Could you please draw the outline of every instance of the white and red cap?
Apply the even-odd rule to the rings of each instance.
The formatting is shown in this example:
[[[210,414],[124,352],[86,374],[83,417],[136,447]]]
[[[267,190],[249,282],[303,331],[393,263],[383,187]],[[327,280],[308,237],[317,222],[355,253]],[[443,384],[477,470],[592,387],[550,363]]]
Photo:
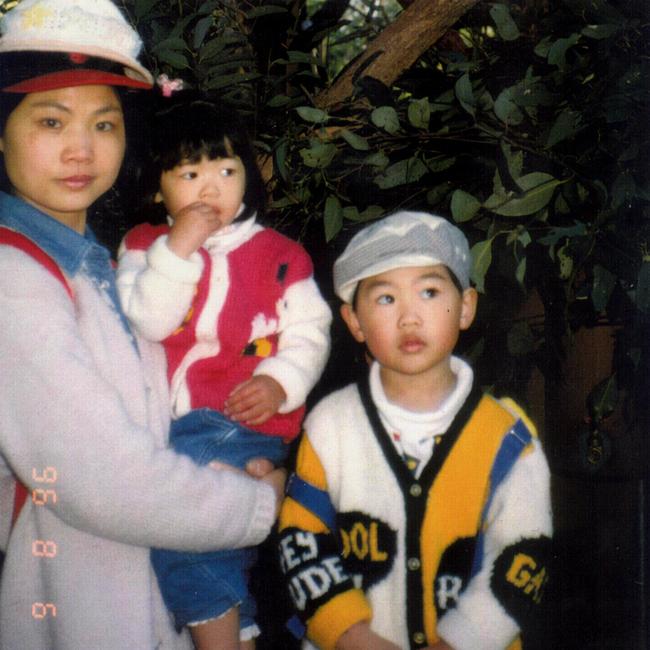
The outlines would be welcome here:
[[[2,90],[6,92],[26,93],[50,90],[68,86],[97,84],[149,89],[153,84],[152,74],[136,60],[142,47],[142,42],[136,31],[131,27],[117,7],[109,0],[22,0],[19,4],[5,14],[0,22],[0,63],[2,67]]]

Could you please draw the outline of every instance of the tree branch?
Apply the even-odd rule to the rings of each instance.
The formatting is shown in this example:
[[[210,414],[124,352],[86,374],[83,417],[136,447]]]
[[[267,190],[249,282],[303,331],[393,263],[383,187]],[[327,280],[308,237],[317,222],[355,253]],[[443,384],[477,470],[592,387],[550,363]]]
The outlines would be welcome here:
[[[354,87],[353,80],[358,71],[367,65],[363,74],[374,78],[389,86],[449,29],[454,25],[461,16],[480,0],[426,0],[405,0],[402,4],[408,7],[370,43],[368,47],[335,81],[330,88],[316,95],[315,103],[318,107],[325,108],[341,103],[352,94]]]

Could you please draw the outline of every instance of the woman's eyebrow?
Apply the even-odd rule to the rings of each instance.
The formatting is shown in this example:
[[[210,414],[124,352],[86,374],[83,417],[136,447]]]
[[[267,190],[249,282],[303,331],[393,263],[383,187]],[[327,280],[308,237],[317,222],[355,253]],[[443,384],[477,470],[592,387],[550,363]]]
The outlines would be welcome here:
[[[74,111],[68,107],[66,105],[55,101],[46,100],[32,103],[29,108],[52,108],[70,114]],[[98,115],[114,112],[122,113],[122,109],[116,104],[108,104],[101,107],[94,111],[93,114]]]

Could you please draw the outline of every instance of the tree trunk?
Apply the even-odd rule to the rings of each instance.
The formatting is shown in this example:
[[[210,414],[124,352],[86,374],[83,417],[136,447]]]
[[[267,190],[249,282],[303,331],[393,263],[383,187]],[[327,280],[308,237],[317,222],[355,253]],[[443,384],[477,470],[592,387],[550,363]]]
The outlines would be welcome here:
[[[364,76],[370,76],[389,86],[449,29],[467,11],[480,0],[472,0],[405,0],[402,4],[409,6],[370,43],[367,49],[341,74],[330,88],[320,93],[315,99],[315,104],[323,109],[341,103],[352,94],[354,86],[353,80],[362,70]]]

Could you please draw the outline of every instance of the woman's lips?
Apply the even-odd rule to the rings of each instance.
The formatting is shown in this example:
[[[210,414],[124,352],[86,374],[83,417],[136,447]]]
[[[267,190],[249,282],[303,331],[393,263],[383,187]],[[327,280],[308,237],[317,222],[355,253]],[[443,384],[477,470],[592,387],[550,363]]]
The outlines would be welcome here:
[[[90,185],[93,180],[93,176],[89,175],[74,175],[61,179],[61,183],[70,189],[76,190],[80,190],[85,188]]]

